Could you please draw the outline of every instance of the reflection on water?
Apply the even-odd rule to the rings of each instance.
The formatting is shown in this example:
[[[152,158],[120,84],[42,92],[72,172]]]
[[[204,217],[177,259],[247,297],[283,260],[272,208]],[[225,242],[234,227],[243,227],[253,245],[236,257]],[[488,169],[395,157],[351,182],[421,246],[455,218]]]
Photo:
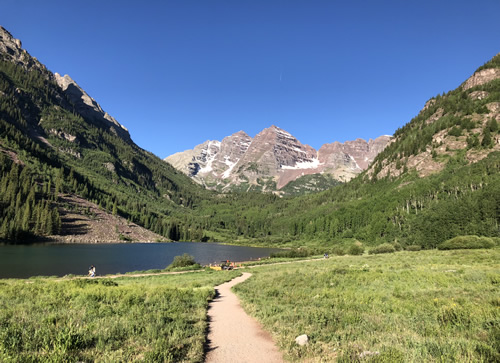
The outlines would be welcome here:
[[[176,243],[141,243],[119,244],[51,244],[26,246],[20,245],[0,245],[0,278],[24,278],[32,276],[63,276],[67,274],[86,275],[90,264],[96,266],[97,275],[116,273],[122,273],[139,270],[162,269],[169,265],[175,256],[187,253],[194,256],[195,260],[201,264],[208,264],[225,260],[238,261],[245,261],[268,256],[279,249],[221,245],[212,243],[180,242]]]

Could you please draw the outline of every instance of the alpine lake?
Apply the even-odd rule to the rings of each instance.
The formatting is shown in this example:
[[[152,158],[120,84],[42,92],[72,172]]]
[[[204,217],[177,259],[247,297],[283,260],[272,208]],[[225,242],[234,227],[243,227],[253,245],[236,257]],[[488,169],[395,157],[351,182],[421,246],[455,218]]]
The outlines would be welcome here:
[[[268,248],[226,245],[214,243],[186,242],[177,242],[173,243],[131,243],[101,244],[54,244],[16,245],[0,245],[0,278],[27,278],[35,276],[64,276],[69,274],[80,275],[86,275],[90,265],[94,265],[96,269],[96,275],[114,274],[155,269],[163,269],[173,262],[174,257],[186,253],[194,257],[196,262],[203,265],[229,260],[238,262],[256,260],[260,258],[267,257],[272,253],[281,250],[277,248]]]

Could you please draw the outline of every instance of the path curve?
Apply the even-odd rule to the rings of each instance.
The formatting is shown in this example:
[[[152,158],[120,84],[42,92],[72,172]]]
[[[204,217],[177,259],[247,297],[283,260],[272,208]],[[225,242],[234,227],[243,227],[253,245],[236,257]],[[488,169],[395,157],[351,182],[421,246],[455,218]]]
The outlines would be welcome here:
[[[228,282],[215,287],[217,294],[216,298],[209,304],[208,315],[209,322],[208,349],[205,362],[210,363],[228,362],[249,363],[260,362],[273,363],[284,362],[281,354],[275,345],[269,333],[265,332],[257,321],[246,314],[240,305],[239,300],[235,294],[231,292],[231,287],[246,280],[253,275],[249,273],[243,273],[243,275]]]

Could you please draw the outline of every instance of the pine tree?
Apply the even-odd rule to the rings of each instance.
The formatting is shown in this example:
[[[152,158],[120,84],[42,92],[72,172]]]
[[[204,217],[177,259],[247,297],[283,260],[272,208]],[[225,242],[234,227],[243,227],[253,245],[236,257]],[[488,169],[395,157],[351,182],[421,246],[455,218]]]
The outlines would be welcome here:
[[[485,148],[489,148],[492,147],[492,141],[490,129],[489,127],[486,127],[484,130],[482,142],[481,141],[481,146]]]
[[[58,234],[61,232],[62,224],[59,212],[58,212],[57,208],[54,208],[52,211],[52,217],[51,215],[53,229],[52,234]]]
[[[47,198],[51,195],[52,183],[50,179],[49,181],[45,183],[45,188],[44,193]]]
[[[8,231],[9,221],[5,218],[4,217],[3,221],[0,226],[0,238],[4,239],[8,239]]]
[[[60,193],[61,193],[63,188],[64,172],[63,168],[60,168],[55,183],[54,199],[57,201],[59,194]]]
[[[31,205],[28,201],[25,205],[23,215],[22,224],[21,229],[24,231],[29,231],[29,225],[31,217]]]
[[[16,198],[15,209],[15,214],[18,215],[20,214],[22,203],[23,198],[22,197],[22,193],[20,190],[17,194]]]
[[[488,126],[489,130],[493,133],[494,133],[498,132],[499,128],[497,120],[494,118],[493,118],[489,121]]]

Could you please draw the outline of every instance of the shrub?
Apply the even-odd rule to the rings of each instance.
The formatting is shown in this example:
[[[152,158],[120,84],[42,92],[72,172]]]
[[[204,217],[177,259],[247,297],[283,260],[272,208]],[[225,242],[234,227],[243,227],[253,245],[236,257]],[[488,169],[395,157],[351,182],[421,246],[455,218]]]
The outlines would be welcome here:
[[[121,233],[119,234],[119,238],[121,241],[132,242],[132,239],[128,236],[126,236]]]
[[[196,264],[196,261],[195,261],[193,256],[189,255],[185,253],[181,256],[175,256],[173,262],[167,267],[169,268],[173,268],[186,267],[191,266]]]
[[[459,127],[455,126],[453,128],[449,130],[448,135],[449,135],[453,136],[458,137],[462,135],[462,131]]]
[[[352,230],[348,229],[349,230],[345,230],[342,235],[343,238],[353,238],[354,236],[354,234]]]
[[[396,250],[392,244],[386,243],[384,243],[380,245],[373,248],[369,250],[369,254],[375,254],[390,253],[394,253]]]
[[[392,245],[396,251],[401,251],[403,249],[400,243],[396,241],[395,240],[392,244]]]
[[[406,250],[409,251],[419,251],[421,250],[421,246],[419,245],[410,245],[406,247]]]
[[[298,258],[311,256],[315,254],[317,254],[317,252],[313,250],[302,248],[298,248],[300,249],[294,249],[276,252],[270,254],[270,258]]]
[[[100,279],[99,283],[105,286],[118,286],[118,283],[110,279]]]
[[[351,245],[348,250],[348,254],[353,255],[362,255],[364,252],[364,247],[362,243],[358,241]]]
[[[332,253],[338,256],[342,256],[346,254],[346,253],[345,249],[339,246],[338,246],[334,248],[333,247]]]
[[[486,237],[480,237],[473,235],[468,236],[458,236],[448,240],[438,245],[438,249],[443,250],[466,249],[487,249],[495,247],[496,243],[492,238]]]

